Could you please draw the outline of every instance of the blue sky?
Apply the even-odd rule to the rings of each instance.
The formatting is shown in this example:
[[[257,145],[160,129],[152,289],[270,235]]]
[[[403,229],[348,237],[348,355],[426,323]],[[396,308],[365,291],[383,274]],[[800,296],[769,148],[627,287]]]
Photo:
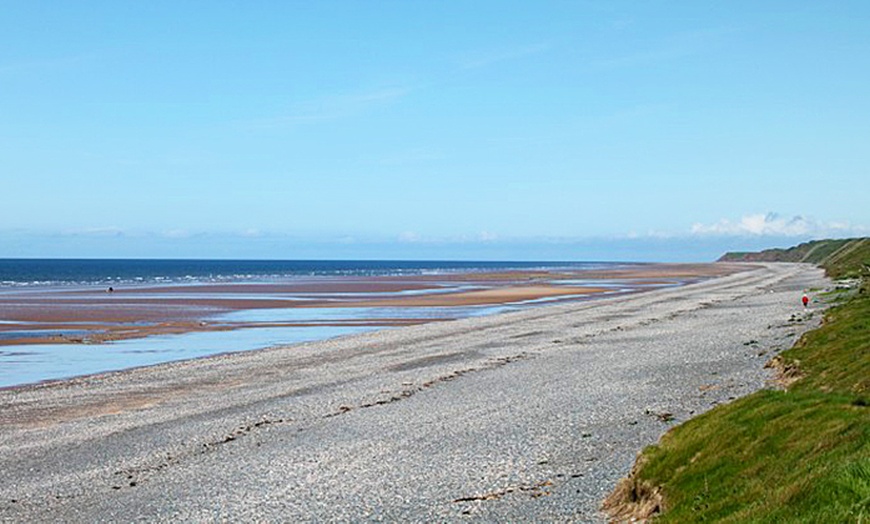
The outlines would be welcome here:
[[[117,257],[547,259],[704,260],[727,248],[788,245],[816,237],[870,234],[867,182],[870,172],[870,2],[617,2],[403,1],[339,2],[47,2],[6,0],[0,12],[0,257],[64,256]]]

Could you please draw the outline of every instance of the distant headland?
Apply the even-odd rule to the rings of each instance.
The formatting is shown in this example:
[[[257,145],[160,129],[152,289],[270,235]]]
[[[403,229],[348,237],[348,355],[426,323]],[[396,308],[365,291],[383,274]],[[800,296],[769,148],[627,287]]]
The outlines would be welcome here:
[[[799,262],[815,264],[824,267],[831,278],[857,277],[863,271],[865,275],[869,269],[865,265],[862,269],[846,262],[853,260],[870,260],[870,237],[844,239],[829,239],[806,242],[793,247],[784,249],[779,248],[769,249],[758,252],[728,252],[717,260],[721,262]]]

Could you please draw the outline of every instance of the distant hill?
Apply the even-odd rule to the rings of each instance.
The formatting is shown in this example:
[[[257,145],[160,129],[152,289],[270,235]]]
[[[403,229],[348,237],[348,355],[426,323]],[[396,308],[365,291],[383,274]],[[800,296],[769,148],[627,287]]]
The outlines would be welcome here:
[[[776,262],[803,262],[819,265],[825,268],[831,277],[838,278],[866,274],[870,263],[870,238],[865,238],[822,240],[808,242],[786,249],[770,249],[759,252],[730,252],[720,257],[719,261]]]

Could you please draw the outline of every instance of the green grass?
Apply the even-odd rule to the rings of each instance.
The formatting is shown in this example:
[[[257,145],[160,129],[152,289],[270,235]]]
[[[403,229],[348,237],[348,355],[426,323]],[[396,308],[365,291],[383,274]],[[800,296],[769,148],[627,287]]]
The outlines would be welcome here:
[[[806,377],[791,386],[791,392],[806,391],[818,391],[863,397],[870,404],[870,282],[866,282],[858,294],[843,304],[833,308],[826,314],[824,326],[808,333],[792,348],[781,355],[788,362],[796,362]]]
[[[870,238],[856,238],[854,239],[819,240],[805,243],[786,249],[771,249],[756,253],[744,252],[737,252],[727,253],[721,257],[719,261],[758,261],[781,262],[802,262],[816,264],[825,267],[830,277],[835,278],[870,276],[870,267],[866,266],[870,258]],[[864,261],[862,264],[855,261]]]
[[[829,276],[836,279],[843,278],[861,278],[870,279],[870,238],[853,239],[840,250],[830,255],[820,263],[825,267]]]
[[[785,391],[765,390],[716,408],[673,429],[657,445],[646,448],[632,483],[660,487],[664,511],[656,518],[656,522],[870,522],[870,280],[865,280],[858,291],[827,313],[823,326],[803,336],[800,342],[780,356],[785,362],[797,365],[804,376]],[[833,276],[859,276],[870,261],[870,243],[863,239],[842,244],[836,249],[824,249],[827,271]]]
[[[759,261],[788,262],[805,262],[819,264],[827,257],[831,255],[852,241],[851,239],[839,239],[835,240],[823,240],[807,242],[787,249],[777,248],[770,249],[759,252],[737,252],[727,253],[719,260],[726,261],[752,260]]]
[[[870,408],[853,405],[850,398],[809,392],[762,391],[693,419],[665,436],[659,444],[645,450],[647,462],[640,472],[639,479],[662,487],[665,511],[658,520],[662,522],[856,522],[862,518],[870,522],[870,454],[866,443],[870,440]]]
[[[820,298],[827,303],[831,304],[838,303],[853,295],[853,290],[846,288],[835,288],[828,291],[821,291],[819,294],[819,298]]]

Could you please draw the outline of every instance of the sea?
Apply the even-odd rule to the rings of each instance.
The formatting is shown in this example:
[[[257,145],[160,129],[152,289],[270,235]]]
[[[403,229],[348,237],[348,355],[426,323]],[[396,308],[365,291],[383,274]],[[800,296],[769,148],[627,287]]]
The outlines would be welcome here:
[[[195,283],[274,282],[300,277],[417,275],[512,270],[593,269],[614,267],[615,263],[601,262],[576,262],[554,261],[545,262],[515,261],[419,261],[397,260],[188,260],[166,259],[0,259],[0,287],[75,285],[143,285]]]
[[[239,351],[252,350],[325,339],[379,329],[391,329],[386,326],[336,325],[331,321],[359,318],[464,318],[498,313],[542,305],[533,300],[527,304],[510,304],[456,307],[378,308],[300,308],[243,310],[208,319],[212,322],[231,322],[262,323],[264,327],[153,336],[101,343],[0,345],[0,388],[11,387]],[[583,270],[613,268],[622,264],[597,262],[546,261],[542,262],[518,261],[239,260],[0,259],[0,306],[4,296],[82,289],[105,293],[107,288],[165,286],[222,283],[280,283],[297,279],[431,275],[518,270]],[[21,335],[22,328],[3,316],[0,308],[0,337],[9,340]],[[274,322],[306,322],[305,327],[274,327]],[[63,335],[87,335],[75,332],[76,326],[66,326]],[[30,332],[41,328],[34,326],[25,328]]]

